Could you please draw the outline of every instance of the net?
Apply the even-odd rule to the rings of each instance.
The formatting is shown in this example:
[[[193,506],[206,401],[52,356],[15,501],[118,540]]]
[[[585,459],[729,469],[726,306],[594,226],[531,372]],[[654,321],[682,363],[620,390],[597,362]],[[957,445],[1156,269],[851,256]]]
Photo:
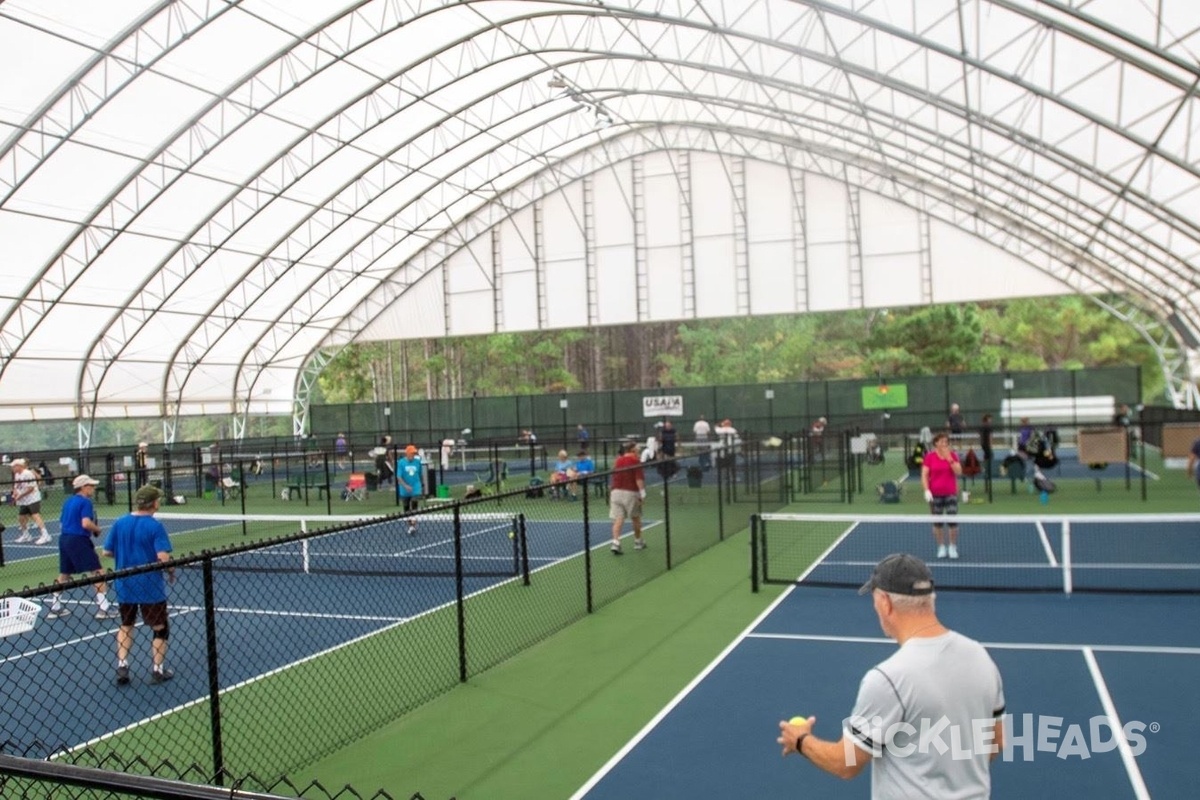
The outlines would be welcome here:
[[[1103,591],[1200,593],[1200,514],[1161,515],[958,517],[957,558],[938,558],[932,525],[945,521],[946,517],[761,514],[755,520],[756,567],[763,582],[859,587],[866,582],[876,562],[891,553],[908,552],[927,560],[938,589],[1054,591],[1060,592]]]
[[[460,573],[472,577],[511,577],[521,573],[521,524],[518,516],[500,513],[450,514],[419,514],[403,517],[248,515],[158,514],[180,552],[191,549],[195,535],[233,537],[234,547],[217,551],[213,566],[216,570],[373,576],[454,577]],[[266,532],[268,541],[247,545],[241,532],[259,539]]]
[[[493,469],[493,464],[500,464],[510,473],[527,473],[534,472],[546,469],[548,460],[546,447],[539,445],[516,445],[514,446],[468,447],[455,448],[443,464],[440,459],[440,455],[431,456],[430,463],[442,463],[444,469],[478,473],[482,477]]]

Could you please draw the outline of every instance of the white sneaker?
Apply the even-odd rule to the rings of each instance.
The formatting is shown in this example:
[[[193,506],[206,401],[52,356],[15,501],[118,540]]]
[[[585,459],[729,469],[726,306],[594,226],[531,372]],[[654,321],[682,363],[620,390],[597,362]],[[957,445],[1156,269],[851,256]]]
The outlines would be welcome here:
[[[609,547],[613,555],[622,555],[623,553],[621,545],[615,542]]]
[[[27,543],[33,541],[32,535],[27,532],[23,532],[15,541],[15,543]]]
[[[65,607],[61,607],[57,608],[52,608],[47,612],[46,617],[48,619],[56,619],[68,616],[72,613],[70,609]]]
[[[642,539],[635,539],[635,550],[644,550],[646,547],[646,542]]]
[[[410,522],[407,528],[407,532],[409,536],[415,536],[417,532],[417,527],[415,523]]]
[[[944,545],[939,545],[937,551],[937,558],[941,559],[947,557],[947,547]]]
[[[955,544],[950,544],[948,548],[948,554],[950,559],[957,559],[959,556],[957,548]]]
[[[40,536],[34,543],[38,545],[43,545],[51,543],[52,539],[50,535],[47,533]]]

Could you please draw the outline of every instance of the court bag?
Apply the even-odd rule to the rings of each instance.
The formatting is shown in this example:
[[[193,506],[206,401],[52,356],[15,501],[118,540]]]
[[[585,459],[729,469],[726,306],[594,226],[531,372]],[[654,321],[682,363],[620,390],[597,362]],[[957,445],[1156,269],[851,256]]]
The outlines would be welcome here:
[[[879,494],[879,501],[885,503],[899,503],[901,498],[901,486],[895,481],[890,480],[878,485],[877,490]]]
[[[1048,494],[1056,492],[1056,486],[1054,482],[1049,479],[1039,470],[1035,472],[1033,482],[1034,488],[1040,492],[1044,492]]]
[[[970,448],[965,457],[962,464],[962,471],[964,476],[971,477],[978,475],[982,471],[982,467],[980,461],[973,448]]]

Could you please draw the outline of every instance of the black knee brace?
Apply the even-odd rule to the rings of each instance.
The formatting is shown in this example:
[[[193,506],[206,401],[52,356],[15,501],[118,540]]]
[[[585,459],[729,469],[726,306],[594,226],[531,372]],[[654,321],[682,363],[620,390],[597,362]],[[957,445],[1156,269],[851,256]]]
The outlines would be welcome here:
[[[170,628],[169,621],[160,629],[153,631],[153,638],[165,641],[169,640]]]

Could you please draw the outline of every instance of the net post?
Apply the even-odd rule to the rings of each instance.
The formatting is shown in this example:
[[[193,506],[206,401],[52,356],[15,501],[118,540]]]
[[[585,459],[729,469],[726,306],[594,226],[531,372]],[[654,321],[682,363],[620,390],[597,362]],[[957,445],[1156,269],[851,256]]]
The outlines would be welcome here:
[[[467,679],[467,662],[465,620],[465,609],[461,509],[459,505],[455,504],[453,510],[453,522],[456,598],[456,610],[459,653],[459,681],[465,683]]]
[[[302,564],[304,574],[310,574],[310,559],[309,540],[306,538],[301,540]],[[300,529],[302,533],[307,533],[307,520],[302,518],[300,521]],[[243,526],[245,525],[245,521],[243,521]]]
[[[751,514],[750,537],[751,579],[752,593],[759,593],[758,555],[758,533],[760,518],[759,514]]]
[[[1063,587],[1065,594],[1069,595],[1073,594],[1072,556],[1071,547],[1070,522],[1067,518],[1062,521],[1062,553]]]
[[[723,473],[719,461],[717,461],[715,468],[717,483],[716,489],[717,491],[718,530],[719,536],[719,541],[724,541],[724,515],[725,499],[723,493],[722,479]]]
[[[220,688],[218,666],[218,651],[216,633],[215,604],[215,595],[213,583],[213,563],[212,556],[206,554],[202,562],[202,571],[207,662],[210,716],[211,741],[213,764],[213,784],[222,785],[225,772],[224,763],[220,703]]]

